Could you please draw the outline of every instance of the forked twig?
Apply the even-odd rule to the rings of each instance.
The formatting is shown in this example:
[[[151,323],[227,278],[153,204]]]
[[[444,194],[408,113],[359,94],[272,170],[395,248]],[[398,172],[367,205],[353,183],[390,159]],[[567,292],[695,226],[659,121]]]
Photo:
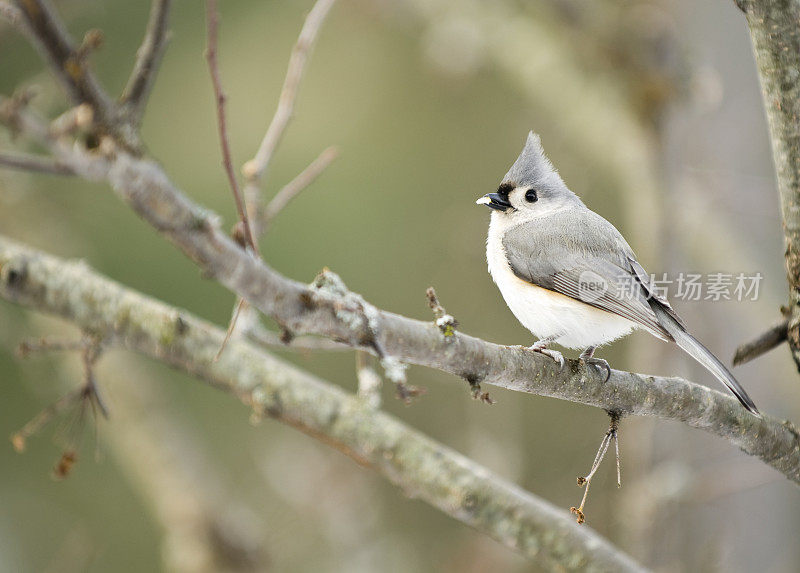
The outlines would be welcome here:
[[[134,67],[121,96],[120,100],[128,109],[132,120],[137,124],[140,120],[157,73],[158,68],[169,40],[168,27],[172,0],[153,0],[144,38],[138,50]]]
[[[17,1],[17,7],[22,16],[24,23],[20,22],[17,26],[37,47],[47,60],[51,68],[75,105],[86,103],[90,105],[94,113],[95,123],[102,133],[111,135],[121,145],[137,154],[141,151],[141,143],[137,132],[120,118],[119,109],[103,88],[88,64],[86,56],[88,52],[97,47],[102,40],[102,35],[96,31],[90,31],[80,45],[76,45],[50,3],[44,0]],[[10,21],[14,23],[14,15],[12,11],[4,10],[1,15],[10,16]]]
[[[23,341],[18,348],[18,354],[23,358],[33,352],[52,351],[81,351],[84,377],[83,384],[67,393],[42,411],[11,436],[11,442],[17,452],[24,452],[28,438],[40,431],[53,419],[74,406],[76,411],[66,419],[57,435],[62,434],[59,441],[63,442],[62,452],[53,470],[53,474],[56,479],[62,479],[68,476],[77,460],[77,452],[84,426],[87,410],[91,410],[96,420],[98,412],[107,419],[109,415],[107,407],[102,397],[94,376],[94,367],[102,352],[101,341],[92,335],[86,334],[79,340],[64,340],[44,338],[32,341]]]
[[[337,153],[335,149],[329,147],[308,167],[273,198],[262,216],[260,182],[291,118],[298,89],[311,50],[324,20],[335,0],[318,0],[306,19],[292,53],[277,109],[254,158],[244,164],[243,171],[246,180],[243,205],[229,155],[224,161],[229,180],[235,195],[245,242],[253,246],[254,252],[258,254],[257,241],[277,215],[288,203],[319,176],[335,157]],[[223,156],[228,146],[224,118],[224,95],[220,86],[216,60],[216,35],[218,20],[215,0],[209,0],[207,5],[209,12],[209,55],[214,57],[214,67],[212,71],[217,95],[220,136],[223,142]],[[252,312],[243,298],[237,298],[223,343],[215,359],[219,359],[235,329],[239,317],[244,313]]]
[[[610,420],[610,425],[601,442],[589,472],[585,477],[578,477],[577,482],[578,486],[585,486],[583,497],[579,507],[571,507],[570,512],[576,515],[576,519],[579,524],[583,524],[585,521],[584,509],[587,498],[590,485],[595,474],[603,460],[612,441],[615,443],[617,478],[617,486],[621,488],[621,471],[618,438],[619,423],[621,416],[618,412],[609,412]]]
[[[243,173],[247,182],[246,195],[250,214],[257,213],[260,193],[258,186],[268,168],[270,162],[292,116],[297,95],[311,51],[316,41],[320,29],[335,0],[317,0],[306,19],[291,54],[286,75],[276,111],[257,151],[254,157],[243,166]]]

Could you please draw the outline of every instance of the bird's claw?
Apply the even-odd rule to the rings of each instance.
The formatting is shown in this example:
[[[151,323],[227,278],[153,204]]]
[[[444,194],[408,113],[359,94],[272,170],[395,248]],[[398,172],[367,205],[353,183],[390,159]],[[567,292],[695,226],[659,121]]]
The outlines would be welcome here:
[[[527,348],[528,349],[548,356],[558,363],[559,369],[563,369],[565,364],[565,360],[561,352],[543,347],[535,344]]]
[[[611,369],[609,363],[605,359],[594,357],[587,357],[581,356],[579,359],[582,363],[588,366],[591,365],[599,368],[605,369],[606,373],[605,379],[602,381],[605,383],[610,379],[611,373]]]

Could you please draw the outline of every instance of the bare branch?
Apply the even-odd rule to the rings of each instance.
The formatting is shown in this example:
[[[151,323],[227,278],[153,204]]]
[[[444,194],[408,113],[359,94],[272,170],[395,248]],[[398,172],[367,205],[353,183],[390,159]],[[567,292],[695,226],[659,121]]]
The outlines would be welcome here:
[[[24,171],[39,173],[59,175],[75,175],[75,172],[68,166],[57,160],[47,157],[24,154],[15,154],[0,152],[0,167]]]
[[[216,0],[207,0],[207,24],[208,34],[206,56],[215,94],[217,119],[224,168],[233,194],[239,218],[243,226],[246,243],[254,253],[259,254],[259,250],[242,196],[234,170],[232,161],[224,106],[226,97],[222,87],[218,64],[217,53],[219,17]],[[231,329],[235,323],[236,312],[232,320]]]
[[[800,0],[737,0],[736,4],[745,14],[750,32],[768,121],[782,213],[785,250],[784,254],[789,288],[789,306],[790,312],[787,337],[795,363],[800,368],[800,25]]]
[[[275,217],[292,199],[317,178],[338,153],[330,147],[314,162],[275,196],[262,215],[261,210],[262,201],[259,183],[291,117],[296,96],[308,57],[322,23],[335,0],[318,0],[307,18],[291,56],[288,70],[276,112],[259,149],[254,159],[246,163],[243,170],[245,174],[244,206],[240,211],[241,232],[258,254],[257,242]],[[224,341],[219,351],[221,355],[234,331],[240,315],[252,312],[243,299],[237,298]],[[225,165],[239,208],[241,200],[229,156]],[[211,20],[209,16],[209,45],[211,45]],[[223,114],[221,100],[218,104],[218,114]],[[219,122],[221,132],[224,125],[224,114]],[[216,21],[214,27],[214,44],[216,44]],[[225,140],[221,134],[224,154]],[[218,91],[218,99],[221,92],[221,86]],[[250,323],[257,322],[257,318]]]
[[[10,439],[15,450],[21,454],[26,448],[28,438],[36,434],[55,417],[69,407],[77,402],[82,396],[84,392],[84,388],[76,388],[61,397],[55,402],[40,412],[24,426],[18,431],[13,434]]]
[[[338,149],[332,146],[326,149],[310,164],[290,182],[281,189],[270,201],[259,218],[260,222],[260,229],[262,233],[266,232],[279,213],[298,195],[319,177],[323,172],[338,155]]]
[[[31,353],[62,351],[72,352],[86,349],[86,340],[82,339],[78,340],[70,340],[47,338],[41,338],[34,340],[25,340],[18,345],[17,350],[17,355],[21,358],[27,358]]]
[[[265,174],[272,158],[293,114],[295,101],[306,66],[320,30],[335,0],[318,0],[307,17],[291,54],[286,75],[275,114],[254,157],[244,165],[243,172],[246,182],[245,194],[249,213],[254,214],[259,211],[261,202],[259,185]]]
[[[742,365],[755,359],[771,350],[787,340],[789,319],[784,319],[753,340],[739,346],[734,353],[733,362],[734,366]]]
[[[75,415],[65,425],[60,437],[64,444],[62,453],[53,470],[53,476],[57,479],[64,479],[69,475],[77,460],[78,450],[87,410],[96,416],[98,410],[107,420],[109,414],[96,382],[94,374],[94,367],[102,351],[101,340],[94,335],[86,334],[78,341],[42,338],[37,341],[22,342],[17,350],[21,357],[26,357],[33,351],[80,351],[83,367],[83,385],[69,392],[39,413],[20,430],[10,437],[15,450],[22,453],[25,449],[27,439],[37,433],[54,418],[71,407],[76,406]]]
[[[289,64],[278,101],[278,106],[255,156],[241,168],[245,178],[244,195],[248,213],[253,215],[256,227],[256,236],[261,236],[277,214],[289,201],[294,196],[304,188],[299,186],[296,191],[284,201],[273,204],[284,191],[279,192],[261,216],[262,201],[260,184],[266,173],[273,156],[294,112],[294,104],[310,56],[320,30],[335,0],[318,0],[308,14],[289,58]],[[310,184],[319,174],[312,176],[306,185]],[[330,161],[334,159],[336,153],[331,151]]]
[[[451,315],[447,313],[445,309],[441,304],[433,287],[429,287],[426,292],[429,306],[434,314],[436,320],[435,323],[445,337],[449,337],[453,335],[458,324],[457,320]]]
[[[76,46],[48,1],[44,0],[16,0],[16,4],[24,18],[29,37],[53,70],[75,105],[86,103],[93,108],[95,124],[102,132],[112,135],[124,148],[136,153],[140,151],[141,145],[138,135],[128,124],[120,119],[115,103],[110,99],[90,69],[85,56],[87,49],[98,44],[102,37],[95,33],[87,34],[87,41],[80,46]]]
[[[114,422],[102,436],[111,447],[111,452],[120,464],[163,530],[162,555],[164,569],[176,573],[190,573],[218,571],[229,573],[259,572],[271,569],[268,555],[264,548],[264,529],[261,521],[228,484],[224,474],[226,466],[209,457],[197,441],[192,429],[176,418],[174,410],[154,382],[145,375],[132,375],[130,360],[115,360],[112,368],[122,378],[117,385]]]
[[[95,273],[84,264],[69,263],[0,237],[0,296],[33,309],[58,315],[113,340],[119,345],[180,369],[236,396],[257,413],[270,416],[327,443],[378,472],[400,488],[512,548],[551,567],[563,569],[593,568],[614,571],[641,571],[640,567],[589,528],[576,526],[566,511],[560,510],[379,410],[366,409],[358,398],[244,342],[234,339],[218,363],[213,360],[225,333],[188,313],[123,287]]]
[[[120,99],[127,109],[132,122],[140,123],[142,115],[162,58],[169,40],[168,28],[169,24],[169,16],[172,0],[153,0],[144,38],[137,52],[136,60],[130,77]]]

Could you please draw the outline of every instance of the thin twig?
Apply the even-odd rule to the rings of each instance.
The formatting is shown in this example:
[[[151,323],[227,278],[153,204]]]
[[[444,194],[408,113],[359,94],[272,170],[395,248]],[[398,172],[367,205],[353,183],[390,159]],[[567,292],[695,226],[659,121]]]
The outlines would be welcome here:
[[[224,97],[220,83],[216,59],[218,16],[215,0],[208,0],[209,46],[207,54],[218,103],[217,107],[225,168],[235,197],[245,241],[258,254],[257,241],[275,217],[291,200],[316,179],[338,153],[334,148],[328,148],[307,168],[277,194],[266,208],[262,220],[259,183],[291,117],[297,92],[309,54],[321,25],[330,8],[335,0],[319,0],[309,14],[290,58],[289,67],[276,112],[259,149],[254,159],[245,164],[243,171],[247,180],[242,201],[228,149],[224,115]],[[241,298],[237,298],[229,323],[226,336],[216,358],[222,354],[235,329],[239,316],[248,312],[247,303]]]
[[[248,211],[255,216],[261,203],[259,185],[267,170],[270,162],[292,116],[298,91],[310,55],[322,25],[335,0],[317,0],[306,19],[291,54],[286,75],[276,111],[257,151],[254,158],[244,164],[243,171],[246,182],[245,194]]]
[[[18,26],[33,42],[47,61],[62,85],[75,105],[86,103],[92,107],[96,125],[105,133],[112,135],[119,144],[136,154],[142,149],[138,133],[120,118],[117,107],[113,101],[107,94],[89,67],[86,56],[88,50],[98,45],[103,37],[98,33],[90,30],[81,46],[76,46],[54,9],[47,0],[17,0],[16,3],[25,20],[25,26]]]
[[[335,0],[318,0],[307,17],[291,55],[286,76],[284,82],[276,111],[254,158],[245,165],[244,170],[245,177],[249,180],[257,181],[262,178],[293,114],[294,106],[300,83],[303,77],[308,58],[316,40],[320,29],[327,15]]]
[[[772,326],[768,330],[749,342],[743,344],[736,349],[733,359],[733,365],[736,366],[749,362],[771,350],[787,340],[788,334],[789,318],[787,318]]]
[[[96,341],[87,344],[82,354],[82,359],[84,370],[84,387],[97,406],[104,418],[109,419],[109,411],[101,394],[94,375],[94,367],[101,354],[101,346]]]
[[[316,180],[338,155],[338,149],[332,145],[326,149],[310,164],[299,174],[279,191],[270,201],[264,209],[263,213],[259,218],[261,232],[265,233],[279,213],[297,196],[312,183]]]
[[[381,392],[382,380],[370,363],[371,359],[368,353],[359,350],[355,352],[356,374],[358,385],[357,395],[369,408],[376,409],[380,407],[381,403]]]
[[[213,360],[218,361],[233,334],[239,317],[242,311],[246,309],[247,305],[246,301],[241,298],[237,298],[237,300],[227,328],[225,336],[219,350]]]
[[[81,399],[84,394],[84,387],[79,387],[62,396],[52,404],[40,412],[19,430],[13,434],[10,439],[15,450],[20,453],[24,451],[26,447],[27,439],[39,432],[43,427],[64,410]]]
[[[102,351],[101,341],[96,337],[86,333],[80,340],[68,340],[43,337],[37,340],[22,341],[18,348],[18,356],[27,357],[31,352],[56,351],[81,351],[84,381],[82,385],[64,395],[33,418],[22,429],[11,435],[11,441],[16,451],[21,452],[25,450],[27,439],[37,433],[54,418],[72,406],[78,403],[78,408],[74,415],[64,423],[64,435],[65,447],[53,473],[59,480],[67,476],[77,459],[77,448],[83,428],[84,415],[87,407],[91,407],[92,411],[96,416],[96,408],[106,419],[110,415],[100,392],[94,376],[94,367]]]
[[[225,103],[226,97],[223,90],[219,71],[217,54],[219,19],[219,14],[216,0],[207,0],[207,45],[206,56],[215,94],[217,121],[224,168],[233,194],[239,218],[244,228],[245,240],[254,253],[260,254],[250,223],[233,166],[227,129],[225,110]]]
[[[4,152],[0,152],[0,167],[24,171],[39,173],[59,175],[75,175],[75,172],[67,165],[55,159],[48,157],[25,154],[13,154]]]
[[[585,521],[585,516],[584,509],[592,479],[597,471],[605,456],[612,441],[615,445],[617,478],[617,485],[621,488],[621,472],[618,439],[620,414],[616,412],[609,412],[610,420],[609,428],[604,435],[589,472],[586,476],[577,478],[577,482],[578,486],[585,487],[581,503],[578,507],[571,507],[570,512],[576,515],[577,524],[583,524]]]
[[[93,122],[94,112],[88,104],[84,103],[69,109],[53,120],[50,124],[50,135],[55,138],[67,135],[73,135],[80,130],[86,130],[90,128]]]
[[[226,97],[223,90],[219,70],[217,52],[219,20],[219,13],[216,0],[207,0],[207,30],[208,34],[206,56],[215,94],[216,104],[217,121],[224,168],[232,191],[239,218],[243,231],[245,245],[254,253],[260,257],[260,252],[257,241],[233,166],[227,129],[225,110],[225,103]],[[227,330],[227,334],[217,354],[216,359],[221,355],[234,331],[238,318],[247,305],[242,297],[238,297]]]
[[[429,306],[434,314],[435,319],[435,324],[446,338],[452,337],[455,333],[455,330],[458,325],[458,321],[452,315],[448,314],[439,301],[438,297],[433,287],[429,287],[426,292]]]
[[[25,340],[18,345],[17,350],[17,355],[21,358],[27,358],[31,353],[42,352],[66,351],[71,352],[85,349],[87,344],[85,339],[75,340],[66,340],[58,338],[49,338],[44,337],[37,339]]]
[[[144,38],[138,50],[134,67],[120,99],[129,111],[131,120],[137,123],[141,120],[142,113],[156,76],[159,65],[169,41],[168,26],[172,0],[153,0]]]

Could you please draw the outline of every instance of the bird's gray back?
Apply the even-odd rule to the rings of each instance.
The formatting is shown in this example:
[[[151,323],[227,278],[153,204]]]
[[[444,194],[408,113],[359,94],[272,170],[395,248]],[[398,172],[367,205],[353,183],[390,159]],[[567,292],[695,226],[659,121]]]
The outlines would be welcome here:
[[[674,314],[667,301],[655,295],[649,276],[636,261],[634,252],[616,228],[600,216],[582,205],[545,216],[511,227],[505,234],[502,241],[508,263],[517,277],[530,283],[576,299],[596,307],[625,317],[643,326],[661,338],[671,338],[661,325],[650,305],[653,299]],[[606,284],[605,292],[585,291],[587,279],[598,278]]]

